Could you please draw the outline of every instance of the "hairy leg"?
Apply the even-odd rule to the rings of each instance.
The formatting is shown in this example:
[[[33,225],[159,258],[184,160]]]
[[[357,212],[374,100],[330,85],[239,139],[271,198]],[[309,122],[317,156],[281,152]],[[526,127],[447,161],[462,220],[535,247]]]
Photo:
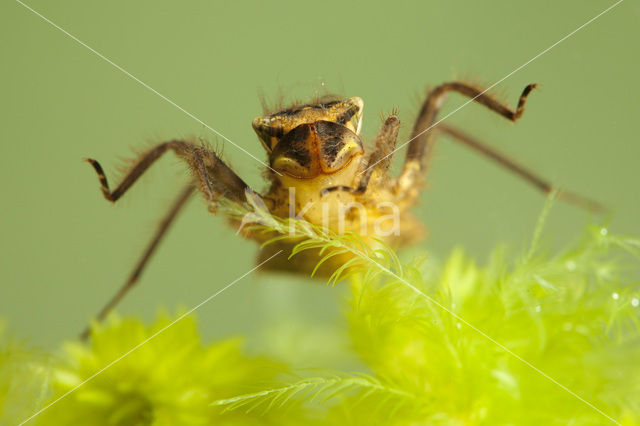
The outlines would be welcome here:
[[[107,179],[101,166],[96,160],[86,159],[92,166],[98,175],[103,195],[107,200],[114,202],[124,195],[127,191],[144,173],[148,168],[166,152],[170,150],[187,163],[193,173],[194,181],[187,186],[179,195],[162,221],[158,229],[129,277],[120,289],[98,314],[97,318],[100,322],[122,299],[136,283],[160,242],[184,205],[197,187],[208,202],[210,211],[214,211],[217,200],[221,197],[237,202],[242,202],[246,201],[245,191],[249,186],[212,151],[204,147],[180,140],[174,140],[159,144],[143,155],[140,159],[131,169],[113,191],[110,190]],[[83,338],[87,337],[89,329],[82,334]]]
[[[465,83],[459,82],[450,82],[438,86],[429,93],[422,107],[413,129],[403,169],[399,178],[396,193],[401,194],[411,189],[420,184],[428,168],[428,163],[436,135],[434,127],[437,123],[436,119],[441,107],[449,92],[457,92],[483,105],[493,111],[514,122],[522,115],[527,98],[530,93],[537,85],[531,84],[525,87],[519,99],[517,107],[513,109],[503,104],[481,90]]]
[[[179,140],[175,140],[159,144],[143,155],[140,159],[125,176],[113,191],[110,190],[107,179],[100,164],[95,159],[84,159],[91,164],[98,175],[103,195],[108,201],[115,202],[146,172],[149,167],[165,153],[170,150],[174,151],[176,155],[185,161],[191,169],[200,190],[208,201],[214,202],[218,197],[223,196],[234,201],[245,201],[244,189],[249,186],[211,150],[195,144]]]

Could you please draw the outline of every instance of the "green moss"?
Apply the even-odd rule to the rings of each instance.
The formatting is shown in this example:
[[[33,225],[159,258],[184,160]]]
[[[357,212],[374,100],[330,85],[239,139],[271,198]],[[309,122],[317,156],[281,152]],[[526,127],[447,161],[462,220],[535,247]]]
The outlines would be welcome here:
[[[172,319],[164,317],[148,327],[136,320],[113,317],[104,325],[94,327],[91,344],[68,343],[64,358],[54,367],[52,401],[74,390],[36,418],[40,424],[125,425],[213,424],[460,425],[561,425],[640,424],[640,267],[640,240],[612,234],[602,227],[588,228],[581,242],[561,253],[551,255],[539,249],[540,224],[530,245],[520,256],[508,256],[506,250],[496,250],[487,265],[479,266],[459,249],[441,266],[423,263],[424,257],[402,263],[391,249],[371,249],[355,234],[339,236],[304,222],[275,219],[254,209],[255,227],[266,232],[287,231],[280,238],[304,238],[292,254],[312,248],[323,248],[319,262],[338,252],[350,252],[354,259],[334,274],[329,283],[344,282],[351,290],[342,326],[353,354],[361,360],[361,371],[319,371],[311,369],[290,371],[277,361],[245,356],[237,339],[206,345],[201,343],[193,318],[187,317],[158,334]],[[338,344],[325,333],[323,345]]]
[[[39,409],[48,396],[48,392],[50,380],[50,358],[41,352],[15,341],[4,334],[4,326],[0,321],[0,425],[16,424]]]
[[[293,236],[306,238],[293,252],[322,247],[326,258],[337,252],[351,252],[355,258],[331,278],[330,283],[347,278],[352,284],[346,325],[354,351],[367,367],[368,383],[339,380],[328,381],[318,390],[305,381],[293,383],[287,391],[311,388],[311,393],[326,394],[327,424],[461,424],[559,424],[602,424],[618,422],[637,425],[640,421],[640,285],[635,279],[640,271],[640,240],[610,234],[606,228],[591,227],[578,245],[551,257],[537,247],[549,202],[535,232],[530,248],[510,262],[504,250],[496,250],[488,265],[481,267],[459,250],[454,252],[438,272],[421,267],[421,258],[403,265],[390,249],[371,250],[356,234],[340,236],[305,223],[285,220],[280,222],[280,230],[294,230]],[[252,394],[218,402],[236,409],[274,399],[272,393]],[[277,229],[270,221],[256,228]],[[309,395],[299,390],[299,399],[305,403]],[[296,399],[296,394],[287,396],[289,402]]]
[[[241,341],[237,339],[226,340],[209,345],[201,344],[194,317],[186,317],[177,321],[164,315],[149,326],[135,319],[121,319],[113,315],[105,325],[93,325],[90,345],[74,341],[65,346],[66,357],[54,368],[54,390],[52,400],[65,396],[37,417],[38,424],[127,425],[194,425],[215,424],[230,425],[261,424],[270,418],[258,419],[243,413],[222,413],[222,409],[209,405],[212,400],[228,397],[247,390],[267,381],[272,381],[285,367],[261,357],[250,357],[243,354]]]

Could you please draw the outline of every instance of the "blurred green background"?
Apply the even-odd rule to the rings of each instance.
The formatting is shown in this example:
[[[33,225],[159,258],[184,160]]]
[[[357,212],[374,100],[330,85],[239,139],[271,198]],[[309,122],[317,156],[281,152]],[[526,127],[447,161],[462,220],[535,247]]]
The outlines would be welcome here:
[[[364,136],[370,139],[376,134],[380,114],[397,106],[404,125],[400,141],[405,141],[426,87],[456,78],[491,85],[611,5],[613,1],[515,2],[511,1],[347,2],[209,2],[121,1],[103,2],[30,0],[30,6],[259,158],[265,155],[249,124],[261,111],[259,95],[305,99],[324,87],[337,94],[362,97],[365,102]],[[165,209],[185,179],[185,169],[169,155],[115,206],[102,199],[94,173],[81,159],[89,155],[102,161],[112,182],[122,159],[135,156],[134,150],[165,139],[192,135],[216,142],[210,131],[14,1],[0,5],[2,111],[0,173],[2,196],[0,203],[0,314],[13,334],[45,347],[55,347],[62,339],[75,336],[125,279]],[[532,95],[524,118],[515,126],[476,105],[469,105],[448,119],[523,162],[557,184],[596,198],[612,208],[611,232],[640,234],[638,114],[640,110],[637,48],[640,42],[640,4],[628,0],[505,80],[494,90],[513,105],[525,84],[536,82],[542,87]],[[420,248],[441,259],[455,246],[462,246],[482,261],[497,243],[508,243],[516,252],[528,241],[545,197],[514,176],[464,148],[443,140],[437,147],[427,190],[416,212],[429,228],[429,238]],[[139,285],[121,306],[119,312],[151,317],[161,305],[173,312],[179,306],[190,308],[253,267],[255,244],[238,239],[221,218],[209,215],[200,199],[194,199],[168,236]],[[307,280],[253,273],[197,311],[203,331],[208,336],[252,335],[270,325],[287,324],[296,340],[307,334],[302,324],[329,325],[339,315],[341,290],[310,284]],[[556,203],[547,226],[547,246],[561,247],[578,237],[586,223],[602,220],[572,206]],[[228,143],[223,155],[248,183],[261,189],[260,164]],[[455,95],[448,101],[445,114],[467,100]]]

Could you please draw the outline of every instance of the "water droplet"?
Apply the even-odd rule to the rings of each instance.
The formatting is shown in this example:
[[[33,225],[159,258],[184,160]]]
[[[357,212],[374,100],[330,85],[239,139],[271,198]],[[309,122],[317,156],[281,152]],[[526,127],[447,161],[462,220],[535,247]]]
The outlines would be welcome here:
[[[600,233],[602,236],[606,236],[608,233],[608,232],[607,228],[601,228]]]
[[[541,312],[541,307],[540,305],[536,305],[534,309],[536,313],[537,312]]]
[[[576,268],[576,263],[573,261],[567,261],[566,264],[566,268],[570,271],[574,271]]]
[[[457,328],[460,329],[462,328],[462,324],[459,322],[457,322],[456,325]]]
[[[631,305],[634,307],[638,307],[640,305],[640,301],[639,299],[634,297],[631,301]]]
[[[614,300],[618,300],[620,296],[617,292],[613,292],[615,293],[612,293],[612,297]]]

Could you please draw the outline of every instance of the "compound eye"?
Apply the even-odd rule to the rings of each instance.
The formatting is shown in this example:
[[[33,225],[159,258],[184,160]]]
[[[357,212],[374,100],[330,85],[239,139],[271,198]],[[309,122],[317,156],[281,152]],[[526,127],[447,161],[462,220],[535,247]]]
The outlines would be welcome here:
[[[264,148],[269,154],[284,134],[284,128],[278,123],[274,123],[274,119],[270,117],[257,117],[252,121],[252,126]]]
[[[353,158],[364,153],[363,145],[359,137],[356,133],[345,126],[333,122],[325,121],[320,121],[315,124],[316,135],[318,142],[318,152],[323,172],[328,174],[336,172],[347,166]]]
[[[352,97],[343,101],[340,105],[341,112],[335,121],[340,124],[344,125],[354,132],[359,135],[361,131],[363,114],[363,108],[364,104],[362,99],[358,97]]]

